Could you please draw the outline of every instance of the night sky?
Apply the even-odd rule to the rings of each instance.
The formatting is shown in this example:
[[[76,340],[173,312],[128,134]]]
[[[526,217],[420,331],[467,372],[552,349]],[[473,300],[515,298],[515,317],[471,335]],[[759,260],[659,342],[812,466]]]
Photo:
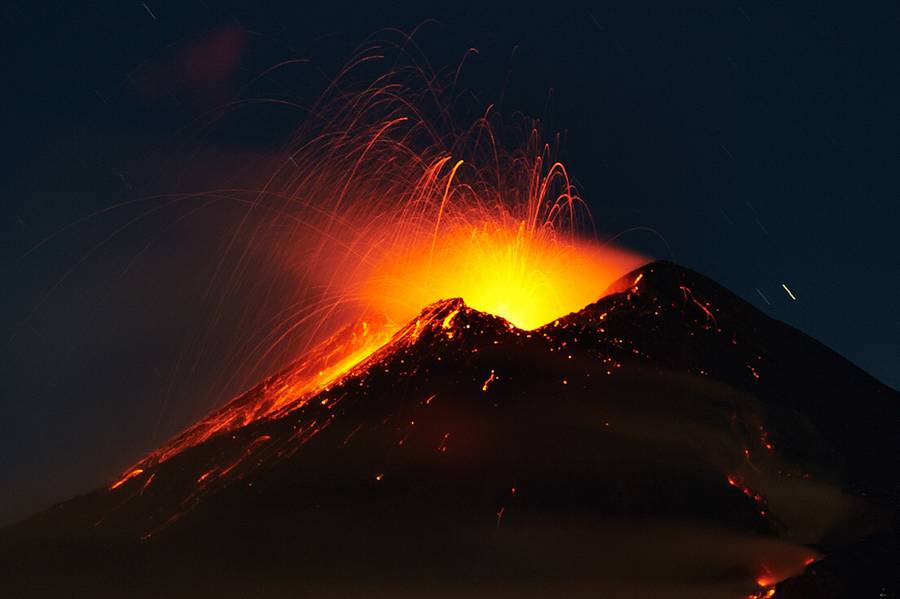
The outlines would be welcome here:
[[[4,523],[108,480],[143,454],[255,380],[237,380],[222,388],[215,351],[185,367],[187,340],[203,320],[203,284],[230,215],[207,211],[190,225],[158,212],[138,219],[132,201],[156,194],[259,185],[303,113],[264,99],[289,98],[299,103],[313,100],[366,37],[385,27],[419,30],[415,38],[433,65],[455,68],[470,46],[479,54],[468,57],[461,82],[482,104],[541,118],[546,132],[564,131],[564,159],[591,209],[601,236],[623,233],[622,244],[658,258],[675,260],[713,278],[762,310],[823,342],[890,386],[900,389],[900,254],[898,250],[900,126],[900,6],[890,1],[861,8],[845,2],[699,2],[687,8],[668,2],[594,3],[590,9],[553,3],[530,7],[415,3],[272,3],[264,10],[253,3],[149,2],[4,4],[0,16],[7,46],[3,77],[2,244],[3,423],[0,432],[0,521]],[[275,63],[300,58],[305,62],[275,80],[259,81],[259,75]],[[208,335],[226,353],[234,343],[227,319]]]

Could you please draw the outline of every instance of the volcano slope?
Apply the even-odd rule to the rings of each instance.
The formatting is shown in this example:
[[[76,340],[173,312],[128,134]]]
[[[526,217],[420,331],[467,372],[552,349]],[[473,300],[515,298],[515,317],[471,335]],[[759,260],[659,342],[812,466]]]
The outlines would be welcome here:
[[[453,299],[432,304],[365,361],[320,389],[294,385],[300,362],[249,391],[128,470],[111,486],[68,501],[2,531],[0,590],[8,596],[412,596],[783,597],[887,596],[896,592],[898,467],[898,395],[819,343],[760,312],[705,277],[669,263],[652,263],[620,279],[600,301],[534,331],[525,331]]]

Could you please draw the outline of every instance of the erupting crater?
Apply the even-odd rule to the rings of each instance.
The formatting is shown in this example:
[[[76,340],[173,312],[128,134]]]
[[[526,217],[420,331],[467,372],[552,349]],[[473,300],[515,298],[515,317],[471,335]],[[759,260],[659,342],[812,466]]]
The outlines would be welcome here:
[[[530,331],[591,303],[614,281],[648,261],[642,256],[608,244],[602,245],[559,232],[548,222],[537,223],[506,218],[474,224],[460,222],[427,236],[415,236],[396,245],[381,258],[364,286],[364,297],[400,321],[410,319],[424,306],[445,298],[460,297],[472,308],[504,318],[519,328]]]

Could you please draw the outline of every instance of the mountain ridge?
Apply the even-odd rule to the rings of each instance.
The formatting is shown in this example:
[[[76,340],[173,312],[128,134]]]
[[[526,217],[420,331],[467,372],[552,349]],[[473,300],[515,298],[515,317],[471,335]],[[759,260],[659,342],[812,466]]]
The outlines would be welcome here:
[[[620,278],[600,300],[532,331],[520,330],[501,318],[472,309],[458,297],[431,304],[358,365],[296,402],[287,395],[285,406],[234,429],[222,430],[159,461],[143,462],[107,488],[64,503],[2,531],[9,548],[49,538],[121,550],[123,555],[154,554],[148,563],[171,568],[168,551],[185,552],[203,537],[217,540],[232,556],[285,576],[287,564],[265,566],[246,555],[243,537],[299,551],[325,572],[330,572],[278,526],[330,548],[332,535],[404,555],[440,577],[462,558],[455,553],[428,561],[383,540],[429,529],[425,537],[487,555],[499,572],[520,562],[518,544],[500,550],[491,539],[520,534],[537,535],[566,556],[573,551],[539,524],[545,519],[605,519],[695,522],[739,532],[749,554],[728,567],[706,556],[733,589],[747,583],[766,589],[837,548],[892,526],[891,503],[897,496],[896,474],[866,466],[873,452],[895,449],[896,394],[817,342],[767,316],[704,276],[669,263],[651,263]],[[883,414],[876,426],[848,421],[841,400],[855,392],[855,405]],[[760,538],[776,558],[761,575],[755,551]],[[569,566],[549,554],[547,571],[566,572],[584,559],[570,555]],[[277,388],[288,369],[247,392]],[[380,532],[364,541],[347,523]],[[464,542],[444,527],[447,522],[460,522]],[[664,569],[676,556],[672,553],[653,566]]]

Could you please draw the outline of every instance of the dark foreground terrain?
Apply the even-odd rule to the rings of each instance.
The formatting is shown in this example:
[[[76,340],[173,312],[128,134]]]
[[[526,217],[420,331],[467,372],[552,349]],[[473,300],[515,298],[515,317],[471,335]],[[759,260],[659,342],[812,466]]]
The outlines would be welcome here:
[[[654,263],[624,277],[598,302],[535,331],[523,331],[454,299],[434,304],[346,377],[307,399],[159,459],[145,460],[109,487],[68,501],[0,532],[0,591],[4,596],[365,597],[701,597],[897,597],[900,560],[897,537],[898,479],[898,395],[804,334],[769,318],[705,277],[671,264]],[[285,385],[286,371],[234,401],[257,401]]]

